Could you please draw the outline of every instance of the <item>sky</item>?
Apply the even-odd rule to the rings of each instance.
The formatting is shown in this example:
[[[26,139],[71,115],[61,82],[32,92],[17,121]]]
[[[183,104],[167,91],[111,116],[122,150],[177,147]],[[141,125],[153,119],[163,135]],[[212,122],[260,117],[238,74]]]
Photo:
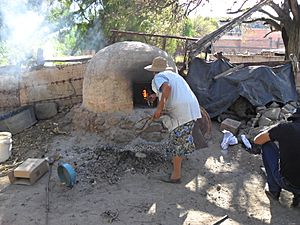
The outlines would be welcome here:
[[[234,6],[233,9],[237,9],[240,5],[239,2],[240,4],[241,0],[209,0],[209,3],[205,3],[205,5],[196,9],[195,13],[192,15],[190,16],[200,15],[206,17],[227,17],[231,15],[226,14],[226,10],[232,6]],[[257,0],[248,0],[249,4],[244,6],[253,6],[256,4]],[[279,3],[283,0],[274,0],[274,2]],[[238,2],[236,3],[238,4],[234,4],[234,2]],[[236,17],[236,15],[233,15],[233,17]]]

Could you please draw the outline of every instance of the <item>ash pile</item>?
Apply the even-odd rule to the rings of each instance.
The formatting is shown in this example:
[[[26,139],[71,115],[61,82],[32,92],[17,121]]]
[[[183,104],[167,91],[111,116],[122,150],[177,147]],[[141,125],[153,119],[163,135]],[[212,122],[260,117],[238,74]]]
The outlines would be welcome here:
[[[76,157],[76,161],[72,163],[76,165],[80,180],[84,184],[88,183],[93,184],[105,182],[109,184],[117,184],[126,173],[133,174],[143,174],[145,175],[155,171],[163,170],[166,165],[167,155],[166,157],[165,148],[160,145],[148,145],[144,144],[134,145],[130,145],[122,147],[115,145],[99,144],[91,148],[82,148],[74,146],[72,150],[73,154],[77,154],[81,157]]]

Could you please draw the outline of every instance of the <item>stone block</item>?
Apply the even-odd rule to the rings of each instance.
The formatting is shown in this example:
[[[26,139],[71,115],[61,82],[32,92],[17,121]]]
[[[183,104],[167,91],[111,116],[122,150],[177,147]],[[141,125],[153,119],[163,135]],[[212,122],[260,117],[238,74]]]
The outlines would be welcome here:
[[[262,117],[260,118],[258,123],[260,127],[263,126],[269,126],[272,122],[272,120],[264,116],[260,116]]]
[[[227,118],[228,119],[226,119],[221,123],[220,127],[220,131],[227,130],[234,134],[237,134],[239,128],[241,124],[241,122],[239,121]]]
[[[263,116],[264,116],[272,120],[278,120],[279,118],[279,117],[281,110],[280,108],[271,108],[267,109],[263,114]]]
[[[53,102],[48,102],[50,103],[39,103],[35,104],[35,113],[38,120],[41,120],[48,119],[56,115],[57,113],[57,104]]]
[[[256,113],[258,113],[267,109],[266,108],[265,106],[259,106],[257,107],[256,108]]]
[[[283,109],[281,109],[283,113],[293,113],[295,111],[296,107],[292,104],[287,104],[283,107],[281,108]]]

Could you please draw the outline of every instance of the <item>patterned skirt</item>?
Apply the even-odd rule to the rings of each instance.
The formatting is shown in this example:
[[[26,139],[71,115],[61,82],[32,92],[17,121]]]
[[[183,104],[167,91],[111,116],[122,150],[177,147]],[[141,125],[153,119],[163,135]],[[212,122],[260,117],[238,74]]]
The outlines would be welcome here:
[[[169,141],[170,149],[167,150],[168,155],[175,156],[184,156],[190,154],[195,150],[195,146],[193,140],[192,131],[195,123],[194,121],[190,121],[190,122],[184,124],[174,129],[170,134]]]

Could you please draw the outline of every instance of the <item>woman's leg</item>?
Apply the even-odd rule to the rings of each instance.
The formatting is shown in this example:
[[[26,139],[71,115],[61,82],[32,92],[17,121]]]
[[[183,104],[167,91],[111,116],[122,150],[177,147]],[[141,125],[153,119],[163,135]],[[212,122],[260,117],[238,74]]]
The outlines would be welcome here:
[[[195,147],[193,141],[192,132],[194,125],[194,121],[191,121],[178,127],[173,130],[170,136],[171,145],[172,149],[172,161],[173,167],[172,171],[171,180],[177,181],[180,180],[181,176],[181,166],[183,158],[186,155],[192,153]]]
[[[182,157],[180,156],[173,156],[172,159],[173,168],[171,178],[171,180],[179,180],[181,177],[181,169]]]

